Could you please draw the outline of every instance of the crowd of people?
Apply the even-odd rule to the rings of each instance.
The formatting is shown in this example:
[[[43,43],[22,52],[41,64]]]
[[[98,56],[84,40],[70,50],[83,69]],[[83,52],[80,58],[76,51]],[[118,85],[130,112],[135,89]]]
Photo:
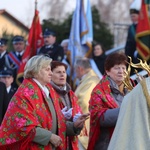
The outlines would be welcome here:
[[[12,40],[13,50],[8,52],[7,45],[7,39],[3,38],[0,39],[0,88],[1,92],[0,97],[0,150],[6,150],[8,149],[15,150],[63,150],[129,150],[133,149],[140,150],[148,150],[150,141],[149,128],[150,116],[149,112],[150,102],[150,78],[144,79],[130,91],[124,83],[128,64],[128,55],[133,59],[133,63],[137,63],[138,54],[136,50],[135,41],[133,31],[136,27],[137,22],[129,28],[125,52],[116,52],[106,56],[105,51],[101,43],[95,43],[93,46],[92,58],[102,76],[101,79],[92,67],[90,59],[85,57],[77,58],[75,64],[74,69],[76,77],[79,81],[74,89],[69,85],[72,83],[70,74],[71,70],[70,65],[70,59],[68,51],[68,39],[63,40],[61,44],[57,44],[57,40],[56,33],[48,28],[45,29],[43,34],[44,40],[44,46],[37,50],[37,54],[29,59],[26,64],[24,69],[24,73],[21,85],[17,85],[16,80],[17,73],[25,50],[25,41],[23,36],[19,35],[14,36]],[[140,10],[131,10],[131,17],[135,20]],[[133,108],[137,111],[132,112]],[[141,114],[144,113],[144,118]],[[135,126],[138,122],[138,127]],[[138,130],[141,133],[138,135]]]

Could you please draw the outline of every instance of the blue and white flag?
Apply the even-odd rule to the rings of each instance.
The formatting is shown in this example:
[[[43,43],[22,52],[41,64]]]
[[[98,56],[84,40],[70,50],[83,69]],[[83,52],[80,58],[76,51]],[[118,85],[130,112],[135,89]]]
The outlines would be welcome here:
[[[90,55],[92,50],[92,46],[91,42],[93,41],[93,33],[92,16],[90,2],[90,0],[76,0],[76,8],[73,15],[71,30],[69,39],[68,50],[70,50],[71,56],[71,62],[73,67],[74,65],[75,59],[79,57],[89,56]]]

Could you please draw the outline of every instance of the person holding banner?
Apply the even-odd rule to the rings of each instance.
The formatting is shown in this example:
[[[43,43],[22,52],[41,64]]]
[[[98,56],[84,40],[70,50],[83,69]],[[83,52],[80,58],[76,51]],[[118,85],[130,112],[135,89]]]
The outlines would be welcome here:
[[[141,4],[141,0],[135,0],[131,3],[130,10],[130,15],[132,23],[129,27],[128,32],[126,43],[125,48],[125,53],[126,55],[131,57],[133,62],[134,63],[138,63],[138,59],[136,58],[140,58],[140,54],[139,56],[136,46],[136,42],[135,37],[136,39],[136,31],[138,23],[139,15]],[[134,73],[134,71],[132,68],[131,70],[131,75],[135,74]]]

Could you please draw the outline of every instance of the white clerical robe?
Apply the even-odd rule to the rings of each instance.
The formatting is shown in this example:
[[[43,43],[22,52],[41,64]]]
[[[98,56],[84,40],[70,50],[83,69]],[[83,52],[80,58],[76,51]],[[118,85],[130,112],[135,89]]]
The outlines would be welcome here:
[[[150,77],[149,77],[140,82],[130,93],[126,95],[121,106],[119,115],[118,120],[109,145],[108,150],[150,150]]]

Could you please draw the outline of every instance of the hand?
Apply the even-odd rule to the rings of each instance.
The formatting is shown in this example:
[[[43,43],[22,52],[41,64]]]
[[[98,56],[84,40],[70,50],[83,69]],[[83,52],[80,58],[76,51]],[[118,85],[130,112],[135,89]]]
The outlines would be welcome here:
[[[58,136],[56,134],[52,134],[50,140],[51,143],[56,147],[57,147],[62,143],[62,139]]]
[[[73,122],[76,122],[77,120],[81,115],[80,111],[79,113],[75,114],[73,118]]]
[[[74,108],[70,108],[67,112],[67,106],[66,106],[61,110],[65,118],[69,120],[70,118],[71,120],[72,114],[72,109]]]
[[[82,114],[76,121],[75,123],[74,121],[74,127],[77,128],[82,128],[85,122],[89,117],[90,114],[88,113],[84,114]]]

